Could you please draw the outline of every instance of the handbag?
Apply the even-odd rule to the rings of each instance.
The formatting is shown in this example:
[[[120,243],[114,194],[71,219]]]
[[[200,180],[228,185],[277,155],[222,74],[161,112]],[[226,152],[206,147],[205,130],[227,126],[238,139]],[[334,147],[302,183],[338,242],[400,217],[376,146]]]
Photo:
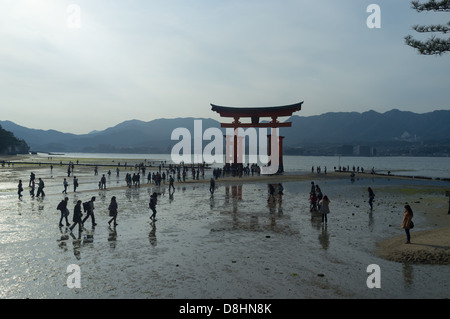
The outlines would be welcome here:
[[[409,229],[413,229],[415,225],[414,224],[412,220],[411,220],[409,225]]]

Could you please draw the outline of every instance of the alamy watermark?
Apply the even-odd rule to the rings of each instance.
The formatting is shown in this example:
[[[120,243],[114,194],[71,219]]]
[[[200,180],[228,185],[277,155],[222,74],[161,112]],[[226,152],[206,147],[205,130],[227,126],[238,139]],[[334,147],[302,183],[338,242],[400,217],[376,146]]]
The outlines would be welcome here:
[[[81,28],[81,9],[79,5],[75,4],[70,4],[67,8],[66,10],[68,14],[67,20],[66,23],[68,28],[73,29],[77,29]]]
[[[379,265],[375,264],[369,264],[367,268],[367,272],[370,274],[367,279],[366,282],[367,287],[371,289],[374,288],[381,288],[381,269]]]
[[[71,264],[67,266],[66,272],[70,274],[67,278],[66,283],[68,288],[72,289],[75,288],[81,288],[81,270],[79,265],[75,264]]]
[[[367,27],[371,29],[376,28],[381,28],[381,9],[379,5],[375,4],[371,4],[366,8],[366,12],[371,14],[367,17],[366,22]]]
[[[203,131],[202,120],[194,120],[194,131],[192,135],[188,128],[179,127],[173,130],[171,135],[171,139],[180,141],[172,147],[171,154],[171,158],[174,163],[196,164],[203,163],[211,164],[216,163],[220,164],[243,163],[262,163],[261,174],[274,174],[278,172],[279,168],[279,128],[270,128],[270,153],[268,147],[268,141],[269,137],[267,128],[257,128],[252,127],[246,128],[226,128],[225,141],[225,155],[224,152],[224,133],[218,128],[212,127]],[[246,145],[246,137],[248,137],[248,156],[245,155]],[[204,148],[203,141],[210,141]]]

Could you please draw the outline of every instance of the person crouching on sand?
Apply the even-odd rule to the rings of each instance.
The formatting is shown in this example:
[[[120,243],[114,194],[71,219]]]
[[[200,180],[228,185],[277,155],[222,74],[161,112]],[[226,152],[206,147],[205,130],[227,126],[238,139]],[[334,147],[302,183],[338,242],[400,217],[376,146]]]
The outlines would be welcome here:
[[[410,244],[410,228],[411,230],[414,226],[412,225],[414,225],[412,221],[413,216],[413,212],[409,204],[404,206],[405,210],[404,215],[402,222],[402,226],[401,227],[405,230],[406,236],[406,244]]]

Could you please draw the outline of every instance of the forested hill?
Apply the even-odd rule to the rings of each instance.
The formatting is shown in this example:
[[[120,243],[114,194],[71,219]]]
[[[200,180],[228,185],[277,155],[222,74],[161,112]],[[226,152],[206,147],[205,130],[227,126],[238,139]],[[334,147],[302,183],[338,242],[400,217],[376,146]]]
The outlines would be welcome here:
[[[378,154],[449,154],[450,147],[450,110],[438,110],[421,114],[393,109],[384,113],[379,113],[372,110],[360,113],[356,112],[331,112],[313,116],[303,116],[301,111],[294,115],[289,120],[292,124],[291,128],[280,128],[280,134],[285,136],[283,144],[286,152],[311,155],[334,154],[340,145],[364,145],[378,148]],[[171,134],[177,128],[186,128],[193,135],[195,118],[182,118],[166,119],[162,118],[149,121],[144,121],[136,119],[125,121],[107,129],[79,135],[59,132],[51,129],[43,130],[27,128],[8,121],[0,121],[0,125],[12,132],[17,137],[26,141],[33,151],[44,152],[89,152],[112,153],[169,153],[177,141],[171,140]],[[220,128],[220,123],[214,119],[202,118],[202,131],[213,127]],[[7,145],[15,145],[10,136]]]
[[[16,138],[13,133],[4,129],[0,126],[0,154],[24,154],[28,153],[29,149],[29,147],[25,141],[20,139]]]

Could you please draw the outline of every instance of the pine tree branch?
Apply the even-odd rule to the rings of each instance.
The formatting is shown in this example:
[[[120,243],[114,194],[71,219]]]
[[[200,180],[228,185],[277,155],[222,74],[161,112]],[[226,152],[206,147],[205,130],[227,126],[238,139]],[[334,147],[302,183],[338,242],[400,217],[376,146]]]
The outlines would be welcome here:
[[[445,34],[448,32],[450,32],[450,22],[448,22],[447,26],[445,25],[434,25],[424,26],[414,25],[413,28],[416,31],[421,33],[434,32],[440,32]]]
[[[412,6],[412,8],[416,10],[418,12],[427,11],[446,12],[450,12],[450,0],[443,0],[439,1],[431,0],[426,3],[423,3],[423,4],[418,1],[413,1],[411,2]]]
[[[445,53],[450,52],[450,38],[446,39],[437,38],[433,36],[425,42],[414,39],[411,35],[405,36],[405,43],[410,46],[418,50],[420,54],[425,55],[441,55]]]

